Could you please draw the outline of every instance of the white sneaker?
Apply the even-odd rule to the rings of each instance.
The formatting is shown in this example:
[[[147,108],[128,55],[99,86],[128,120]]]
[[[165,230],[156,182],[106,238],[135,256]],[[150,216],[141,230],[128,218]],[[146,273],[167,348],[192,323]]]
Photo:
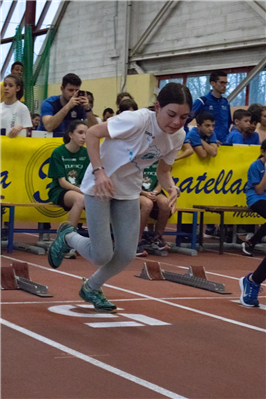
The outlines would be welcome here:
[[[248,233],[246,236],[245,240],[248,241],[254,236],[254,233]]]

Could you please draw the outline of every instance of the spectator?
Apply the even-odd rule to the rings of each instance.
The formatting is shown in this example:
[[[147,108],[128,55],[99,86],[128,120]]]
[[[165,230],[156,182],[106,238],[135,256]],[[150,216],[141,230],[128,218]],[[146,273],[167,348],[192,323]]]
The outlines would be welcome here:
[[[261,111],[259,123],[260,121],[260,123],[256,130],[256,131],[259,135],[260,140],[261,144],[266,138],[266,106],[262,106]]]
[[[8,75],[4,80],[4,88],[5,102],[0,103],[1,125],[1,134],[7,135],[11,138],[17,137],[23,129],[31,128],[32,124],[30,114],[30,113],[27,107],[18,100],[21,98],[23,91],[23,82],[21,78],[17,76],[13,75]]]
[[[79,77],[73,73],[69,73],[63,77],[61,89],[62,94],[57,96],[52,96],[48,98],[42,103],[41,110],[41,123],[37,130],[44,131],[53,132],[54,137],[63,137],[69,126],[72,121],[77,119],[84,120],[89,127],[98,123],[92,112],[92,109],[86,95],[79,96],[79,89],[82,83]],[[80,94],[85,94],[84,92]]]
[[[136,102],[134,100],[130,99],[124,99],[124,100],[120,102],[119,109],[119,113],[121,113],[128,110],[129,111],[134,111],[138,110],[138,106]]]
[[[39,128],[40,122],[40,115],[36,113],[34,114],[32,114],[31,119],[32,117],[32,122],[33,130],[37,130],[38,126]]]
[[[50,161],[48,177],[53,179],[48,193],[49,199],[52,203],[60,206],[70,213],[68,215],[68,220],[76,227],[80,218],[82,211],[84,208],[84,195],[79,188],[83,177],[87,167],[90,163],[86,148],[84,148],[87,126],[84,121],[76,120],[71,122],[68,130],[65,134],[63,139],[64,143],[53,151]]]
[[[175,160],[176,161],[186,158],[190,156],[194,153],[194,151],[190,143],[186,142],[184,142],[182,147],[182,151],[179,151],[177,156]]]
[[[189,129],[187,125],[200,113],[205,111],[214,114],[215,124],[214,132],[216,136],[220,143],[225,143],[232,121],[231,116],[230,106],[227,99],[222,96],[226,91],[227,79],[227,74],[220,70],[218,70],[211,73],[210,76],[209,81],[213,89],[205,96],[200,97],[193,103],[193,107],[190,116],[187,120],[185,127],[186,132],[188,133]]]
[[[266,280],[266,256],[260,264],[253,273],[249,273],[247,276],[243,277],[239,280],[239,284],[241,289],[241,293],[240,300],[241,304],[246,307],[259,307],[258,295],[260,291],[260,287],[262,283]]]
[[[188,133],[185,139],[184,144],[189,143],[198,156],[203,159],[209,155],[214,158],[217,154],[217,138],[214,132],[215,121],[214,116],[208,112],[204,112],[197,115],[196,119],[197,127],[192,128]]]
[[[247,204],[251,209],[261,216],[266,219],[266,140],[264,140],[261,145],[261,155],[257,160],[252,163],[248,171],[248,179],[246,192]],[[253,256],[253,253],[255,245],[260,242],[262,238],[266,235],[266,223],[264,223],[255,234],[255,235],[248,240],[242,243],[242,249],[245,255],[249,256]]]
[[[123,100],[128,99],[134,100],[134,99],[131,95],[130,93],[126,92],[122,92],[117,95],[116,104],[119,109],[120,104]]]
[[[106,108],[105,110],[104,108],[102,121],[105,122],[111,117],[114,116],[114,112],[112,108]]]
[[[234,126],[231,131],[226,140],[226,143],[231,144],[244,144],[248,145],[252,144],[259,145],[259,136],[257,132],[252,132],[251,123],[252,113],[243,109],[239,109],[234,112],[233,117]]]
[[[21,62],[17,61],[13,63],[11,67],[11,75],[16,76],[22,79],[23,69],[23,65]],[[1,102],[4,102],[5,100],[4,86],[4,82],[2,80],[1,83]],[[22,102],[24,102],[23,91],[23,89],[21,93],[20,92],[21,97],[19,98],[18,99]]]
[[[94,96],[92,92],[88,91],[86,91],[90,107],[91,107],[92,112],[98,123],[102,123],[102,121],[99,116],[93,113],[94,101]]]
[[[162,251],[170,248],[162,238],[168,220],[171,215],[168,204],[168,199],[162,190],[161,186],[158,182],[156,171],[158,165],[158,161],[147,168],[143,170],[143,178],[142,189],[140,193],[140,228],[139,241],[137,249],[137,256],[146,256],[147,254],[144,248],[147,247],[153,249]],[[143,235],[144,229],[150,217],[157,220],[155,227],[155,232],[153,233]]]

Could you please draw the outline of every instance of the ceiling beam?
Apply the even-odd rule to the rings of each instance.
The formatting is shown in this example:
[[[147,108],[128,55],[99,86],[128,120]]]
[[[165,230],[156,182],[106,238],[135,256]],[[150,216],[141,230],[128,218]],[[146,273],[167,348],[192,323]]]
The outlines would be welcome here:
[[[3,77],[6,71],[8,65],[12,56],[13,52],[13,46],[11,45],[8,53],[5,60],[1,70],[1,77],[3,80]],[[25,12],[24,12],[23,16],[19,25],[22,29],[24,27],[25,23]],[[13,39],[13,37],[11,41],[12,43]],[[2,45],[2,40],[1,43]]]
[[[51,1],[46,1],[46,2],[43,8],[40,16],[38,21],[36,25],[36,30],[40,30],[44,20],[47,14],[47,10],[48,11],[51,4]]]
[[[162,8],[161,9],[157,14],[155,17],[141,36],[138,40],[134,47],[131,49],[130,53],[130,57],[137,53],[137,52],[143,43],[156,26],[166,12],[172,4],[174,1],[166,1]],[[174,3],[176,3],[181,0],[178,0]]]
[[[4,22],[1,32],[1,39],[3,38],[5,34],[12,16],[17,4],[17,1],[12,1],[12,2],[7,15]]]
[[[246,4],[247,2],[249,6],[254,10],[255,10],[258,15],[266,21],[266,11],[261,7],[257,1],[251,0],[246,0]]]
[[[237,96],[251,81],[265,66],[266,64],[266,56],[263,57],[263,58],[250,72],[233,91],[234,92],[231,92],[227,98],[228,101],[230,102],[237,97]]]

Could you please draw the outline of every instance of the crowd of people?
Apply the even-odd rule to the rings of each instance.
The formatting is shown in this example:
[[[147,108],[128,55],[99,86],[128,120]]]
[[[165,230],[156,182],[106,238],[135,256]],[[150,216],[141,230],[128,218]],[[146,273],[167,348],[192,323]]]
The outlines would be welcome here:
[[[146,248],[165,250],[169,248],[162,237],[169,217],[175,212],[176,200],[180,193],[171,176],[171,164],[195,153],[199,158],[216,157],[221,145],[260,145],[262,155],[248,168],[247,205],[266,220],[266,106],[252,103],[247,110],[238,108],[231,118],[231,106],[223,95],[226,90],[227,74],[220,70],[212,72],[209,80],[212,88],[209,93],[193,102],[189,89],[181,84],[169,83],[161,90],[154,105],[140,110],[132,95],[126,92],[118,93],[116,101],[117,111],[105,107],[101,118],[93,113],[94,99],[93,93],[81,89],[82,81],[75,73],[69,73],[62,78],[61,94],[43,100],[40,114],[31,114],[23,101],[23,64],[16,61],[11,68],[11,73],[1,83],[1,134],[13,138],[19,135],[31,136],[33,130],[53,132],[53,137],[62,137],[64,143],[52,152],[48,175],[52,180],[48,195],[51,202],[64,208],[68,213],[68,221],[60,226],[57,237],[49,249],[48,258],[51,266],[57,268],[70,250],[77,250],[83,257],[100,266],[96,273],[84,282],[79,294],[85,301],[92,302],[97,310],[113,312],[116,307],[104,297],[101,287],[108,279],[123,270],[135,256],[147,256]],[[255,285],[260,285],[255,273],[242,280],[240,285],[243,293],[249,283],[252,300],[240,299],[249,306],[257,306]],[[253,257],[254,247],[266,234],[266,222],[259,229],[255,235],[242,244],[243,254]],[[86,210],[89,238],[80,236],[76,231],[82,210]],[[207,224],[206,236],[211,236],[216,226]],[[149,223],[149,218],[157,219],[156,225]],[[196,127],[188,125],[196,118]],[[110,222],[112,226],[112,236],[110,232]],[[100,147],[100,139],[104,140]],[[265,264],[259,268],[265,269]]]

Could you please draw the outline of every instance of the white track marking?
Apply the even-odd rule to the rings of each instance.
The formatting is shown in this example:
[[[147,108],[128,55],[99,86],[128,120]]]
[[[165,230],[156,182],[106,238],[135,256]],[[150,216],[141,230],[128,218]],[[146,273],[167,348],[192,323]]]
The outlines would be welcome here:
[[[154,301],[162,303],[171,306],[203,315],[209,317],[222,321],[235,325],[262,332],[266,333],[266,330],[255,326],[244,323],[231,319],[226,318],[213,314],[202,311],[192,308],[181,305],[157,298],[153,297],[133,291],[107,284],[104,284],[104,286],[112,289],[124,292],[138,296],[144,298],[148,298]],[[68,273],[60,271],[56,269],[50,269],[46,267],[28,262],[28,264],[32,265],[39,268],[44,269],[51,272],[54,272],[68,276],[79,279],[83,279],[81,277]],[[3,257],[13,260],[22,261],[17,259],[5,256]]]
[[[66,353],[82,360],[88,363],[118,376],[141,386],[150,390],[158,393],[172,399],[188,399],[184,397],[161,387],[155,384],[149,382],[138,377],[111,366],[105,363],[91,357],[68,347],[29,330],[3,319],[0,319],[0,322],[4,325],[25,335],[37,340],[44,344],[48,345]]]
[[[129,314],[119,313],[119,315],[129,318],[142,323],[152,326],[171,325],[171,323],[169,323],[163,322],[157,319],[153,318],[140,314]]]
[[[29,265],[32,265],[36,267],[51,271],[52,272],[56,272],[67,275],[77,278],[81,279],[83,278],[72,274],[60,271],[57,269],[53,269],[43,266],[28,262]],[[235,280],[239,281],[239,278],[221,274],[206,271],[206,274],[209,274],[221,277]],[[186,269],[187,269],[188,271],[189,267],[181,266],[174,265],[170,263],[161,262],[160,261],[161,265],[166,265],[177,268]],[[17,261],[24,262],[24,261],[4,255],[0,255],[3,257],[8,259]],[[158,263],[158,262],[159,261],[150,260],[149,258],[149,262],[153,262]],[[136,259],[144,261],[143,260],[143,259],[135,258]],[[266,284],[261,284],[262,286],[266,286]]]
[[[237,303],[242,307],[248,309],[254,309],[254,307],[253,308],[251,307],[245,307],[245,306],[241,304],[240,300],[233,300],[230,302],[234,302]],[[255,309],[257,309],[266,310],[266,305],[262,304],[260,304],[258,308],[257,306]]]
[[[57,306],[53,306],[48,308],[49,311],[60,315],[83,318],[109,318],[117,318],[118,316],[113,314],[93,313],[94,314],[86,313],[80,313],[74,312],[71,310],[75,310],[78,308],[76,306],[68,305],[61,305]]]
[[[224,295],[223,297],[222,295],[218,297],[164,297],[159,299],[168,300],[228,300],[237,299],[240,297],[238,296],[236,297]],[[61,300],[63,301],[38,301],[16,302],[0,302],[1,305],[16,305],[35,304],[44,305],[42,304],[67,303],[73,303],[75,304],[82,301],[75,300],[67,301]],[[113,301],[118,302],[150,301],[152,299],[146,298],[125,298],[123,299],[112,299]],[[259,299],[266,298],[266,296],[261,296],[260,294]],[[85,305],[75,305],[82,307],[87,306]]]
[[[93,328],[111,328],[130,327],[144,327],[144,325],[133,321],[127,321],[125,322],[104,322],[86,323],[83,324],[87,325]]]
[[[37,237],[38,237],[40,236],[35,234],[29,233],[21,233],[23,234],[32,236]]]

